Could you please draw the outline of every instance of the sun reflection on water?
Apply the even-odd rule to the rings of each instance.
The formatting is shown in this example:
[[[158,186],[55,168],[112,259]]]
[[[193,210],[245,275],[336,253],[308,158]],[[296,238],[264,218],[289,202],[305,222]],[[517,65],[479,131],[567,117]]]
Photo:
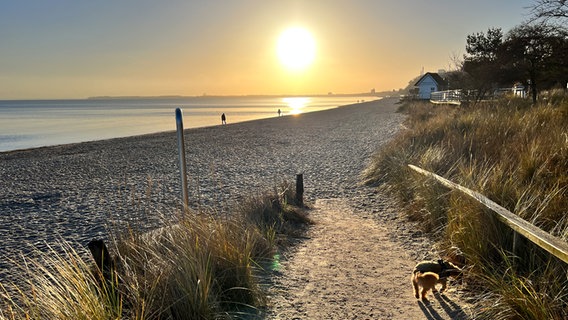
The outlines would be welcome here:
[[[289,113],[293,115],[297,115],[303,113],[303,111],[309,103],[311,99],[304,97],[289,97],[287,98],[283,98],[282,101],[287,105],[290,110]]]

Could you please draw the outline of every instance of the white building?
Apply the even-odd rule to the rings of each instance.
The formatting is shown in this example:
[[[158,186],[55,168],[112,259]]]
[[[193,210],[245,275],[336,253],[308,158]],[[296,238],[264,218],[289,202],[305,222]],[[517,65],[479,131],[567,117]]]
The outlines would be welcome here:
[[[429,100],[431,97],[431,93],[436,91],[440,91],[444,90],[445,82],[442,78],[438,73],[431,73],[429,72],[425,74],[416,82],[415,87],[418,87],[418,94],[417,98],[422,99]]]

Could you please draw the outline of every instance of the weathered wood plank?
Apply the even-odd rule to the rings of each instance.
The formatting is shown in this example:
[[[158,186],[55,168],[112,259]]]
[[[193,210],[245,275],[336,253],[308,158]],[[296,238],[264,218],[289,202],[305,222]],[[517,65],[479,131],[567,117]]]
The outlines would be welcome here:
[[[408,166],[413,170],[426,176],[431,177],[447,187],[460,191],[476,200],[497,214],[497,218],[514,230],[534,243],[566,263],[568,263],[568,243],[550,234],[535,226],[499,205],[483,195],[453,182],[433,173],[410,164]]]

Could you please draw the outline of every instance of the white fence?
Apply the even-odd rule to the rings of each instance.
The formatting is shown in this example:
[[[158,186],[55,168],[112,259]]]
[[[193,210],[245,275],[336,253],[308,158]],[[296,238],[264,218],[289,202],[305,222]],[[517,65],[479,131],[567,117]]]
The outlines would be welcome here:
[[[452,90],[432,92],[431,95],[430,101],[433,103],[440,104],[453,104],[460,105],[462,100],[462,93],[461,89],[456,89],[458,90]]]
[[[465,92],[460,89],[454,89],[456,90],[438,91],[432,92],[430,100],[431,103],[440,104],[451,104],[460,105],[462,101],[466,101],[468,100],[475,99],[477,91],[473,90],[465,91]],[[527,94],[523,86],[516,86],[509,88],[501,88],[495,89],[488,99],[496,98],[501,96],[508,95],[519,98],[526,98]]]

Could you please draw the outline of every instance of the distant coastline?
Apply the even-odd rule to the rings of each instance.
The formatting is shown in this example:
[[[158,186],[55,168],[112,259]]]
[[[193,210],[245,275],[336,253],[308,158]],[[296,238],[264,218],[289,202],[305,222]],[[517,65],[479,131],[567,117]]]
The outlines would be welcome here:
[[[182,96],[132,97],[93,97],[89,99],[39,100],[0,100],[0,152],[46,146],[123,137],[174,130],[175,124],[173,115],[175,108],[182,108],[186,119],[185,128],[191,128],[212,126],[220,124],[220,114],[227,114],[227,122],[232,123],[317,111],[365,101],[381,99],[381,97],[366,95],[355,96],[349,95],[328,95],[292,97],[288,96],[250,96],[209,96],[187,97]]]
[[[196,96],[172,95],[146,96],[99,96],[87,97],[86,100],[135,100],[158,99],[188,99],[211,98],[225,98],[229,99],[238,98],[275,98],[298,97],[360,97],[364,96],[373,97],[384,97],[393,93],[391,92],[378,92],[374,93],[368,92],[362,93],[339,93],[317,94],[308,94],[304,95],[300,94],[286,94],[264,95],[260,94],[240,95],[207,95],[207,94]]]
[[[400,94],[400,91],[383,91],[381,92],[345,93],[311,94],[259,94],[227,95],[210,95],[206,94],[193,96],[189,95],[167,95],[145,96],[95,96],[79,98],[41,98],[19,99],[4,99],[0,98],[0,101],[62,101],[105,100],[155,100],[160,99],[165,100],[188,99],[217,98],[221,99],[248,98],[279,98],[302,97],[312,97],[316,98],[327,97],[337,97],[341,98],[350,97],[386,97]]]

